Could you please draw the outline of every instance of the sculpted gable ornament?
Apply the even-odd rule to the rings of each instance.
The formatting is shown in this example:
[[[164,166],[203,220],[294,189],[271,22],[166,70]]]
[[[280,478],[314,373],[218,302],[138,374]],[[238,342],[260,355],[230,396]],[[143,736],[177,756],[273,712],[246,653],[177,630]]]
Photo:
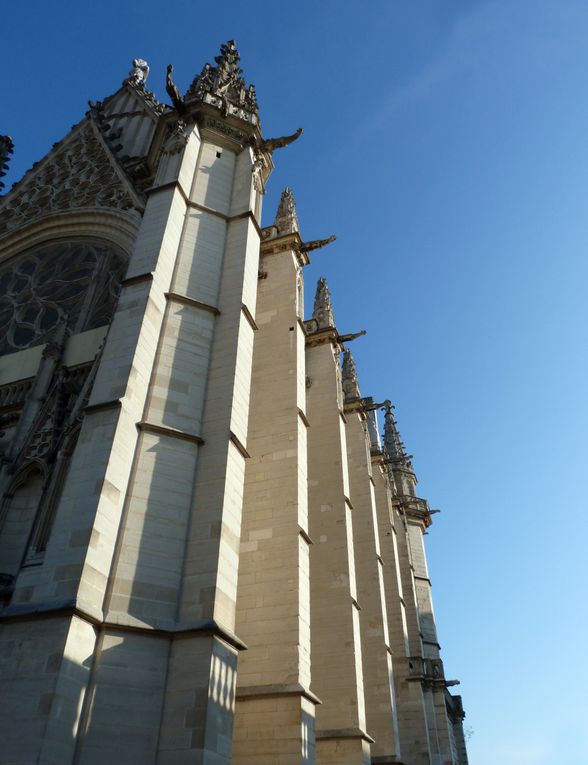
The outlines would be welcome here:
[[[0,201],[0,234],[7,233],[44,215],[84,208],[98,208],[116,210],[138,219],[143,209],[143,202],[133,190],[108,150],[93,120],[87,118],[75,128],[44,160],[33,167],[8,195]]]
[[[132,68],[126,81],[132,85],[144,85],[147,79],[149,72],[149,67],[147,62],[141,58],[137,58],[132,60]]]
[[[149,91],[146,87],[146,82],[150,69],[147,61],[139,58],[132,60],[132,68],[123,84],[129,86],[138,94],[149,109],[157,116],[163,114],[168,107],[160,102],[152,91]],[[103,103],[99,102],[96,106],[100,107]],[[90,102],[91,107],[94,105]]]

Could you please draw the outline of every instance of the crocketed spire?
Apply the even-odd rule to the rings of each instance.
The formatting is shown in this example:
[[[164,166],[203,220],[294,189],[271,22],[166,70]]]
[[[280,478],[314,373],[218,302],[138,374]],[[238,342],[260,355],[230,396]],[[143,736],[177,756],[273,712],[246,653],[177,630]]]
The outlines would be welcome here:
[[[384,441],[384,447],[390,459],[400,462],[408,462],[408,456],[398,430],[397,424],[393,414],[393,407],[390,401],[385,401],[385,408]]]
[[[292,191],[289,187],[286,187],[281,196],[274,223],[278,235],[295,233],[299,231],[295,202]]]
[[[349,401],[360,397],[360,393],[354,360],[350,350],[345,349],[343,353],[342,368],[342,385],[345,401]]]
[[[327,283],[325,277],[320,277],[317,284],[312,317],[317,322],[317,329],[335,328],[335,323],[333,311],[331,303],[330,291]]]

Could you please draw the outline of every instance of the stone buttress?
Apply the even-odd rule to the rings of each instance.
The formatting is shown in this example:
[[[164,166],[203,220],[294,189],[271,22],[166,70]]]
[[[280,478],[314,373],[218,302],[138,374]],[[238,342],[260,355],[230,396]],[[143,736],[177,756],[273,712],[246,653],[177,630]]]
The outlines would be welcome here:
[[[351,500],[343,394],[339,359],[341,344],[334,320],[327,283],[322,278],[318,284],[312,319],[306,322],[308,333],[306,340],[307,386],[309,490],[309,529],[313,544],[310,551],[312,687],[323,703],[316,709],[316,763],[322,765],[367,765],[370,761],[370,744],[373,740],[367,731],[361,644],[360,611],[357,588],[352,504]]]
[[[314,762],[314,724],[316,697],[310,690],[311,668],[309,549],[307,486],[307,442],[305,348],[305,329],[302,321],[303,311],[302,268],[308,262],[299,233],[292,191],[285,189],[274,224],[262,232],[248,443],[249,458],[246,466],[237,599],[237,632],[249,648],[239,657],[233,761],[235,765],[270,763],[289,765]]]
[[[116,94],[91,105],[83,119],[0,200],[0,739],[0,765],[351,765],[467,765],[461,697],[450,695],[439,653],[423,537],[433,512],[416,494],[416,477],[399,437],[391,406],[361,395],[348,343],[358,336],[337,333],[327,282],[320,278],[311,319],[304,321],[302,272],[311,252],[334,239],[302,241],[292,193],[285,189],[273,225],[261,229],[261,204],[275,151],[292,143],[303,132],[267,140],[261,132],[255,88],[244,81],[234,40],[227,42],[182,95],[168,66],[166,88],[172,106],[163,105],[145,86],[150,67],[140,58]],[[0,136],[0,177],[4,177],[14,145],[9,136]],[[385,444],[378,436],[377,410],[385,406]]]
[[[342,380],[350,491],[352,510],[358,601],[361,609],[360,619],[367,730],[374,741],[371,747],[371,762],[380,764],[398,762],[400,751],[393,668],[393,653],[390,639],[388,609],[383,572],[390,561],[384,562],[376,504],[376,484],[373,473],[371,457],[369,425],[374,406],[373,399],[361,397],[354,361],[349,349],[343,351]]]
[[[400,587],[403,594],[403,620],[406,616],[406,661],[396,661],[400,736],[403,743],[402,754],[406,761],[420,765],[461,765],[464,761],[458,750],[452,717],[455,719],[459,735],[463,718],[450,710],[458,704],[446,689],[455,681],[446,681],[438,643],[432,603],[431,584],[428,572],[423,535],[431,524],[431,512],[427,502],[416,495],[416,476],[399,434],[390,401],[385,404],[384,450],[391,494],[392,516],[400,573]]]
[[[243,644],[234,633],[235,607],[260,238],[260,192],[273,163],[261,137],[254,89],[243,84],[233,41],[217,55],[215,67],[206,66],[183,98],[167,73],[174,109],[154,105],[138,67],[117,95],[93,108],[73,134],[82,149],[109,154],[102,177],[95,182],[97,198],[84,205],[81,189],[88,195],[94,186],[80,186],[64,171],[60,198],[52,196],[57,171],[53,171],[46,199],[30,195],[25,178],[0,207],[8,232],[7,249],[16,238],[33,242],[56,230],[110,238],[109,225],[127,228],[134,243],[116,309],[105,341],[67,476],[53,513],[48,544],[33,564],[14,571],[2,627],[4,722],[10,721],[0,762],[113,763],[230,763],[237,655]],[[105,173],[115,174],[122,191],[103,197]],[[153,119],[137,119],[137,98]],[[35,227],[32,198],[43,214]],[[43,162],[31,177],[46,172]],[[122,193],[130,200],[121,209]]]

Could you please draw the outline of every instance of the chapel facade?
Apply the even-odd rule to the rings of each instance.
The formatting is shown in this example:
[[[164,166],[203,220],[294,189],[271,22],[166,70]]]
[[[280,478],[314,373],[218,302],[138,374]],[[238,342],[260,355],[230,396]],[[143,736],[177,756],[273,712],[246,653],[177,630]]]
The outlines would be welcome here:
[[[350,347],[355,336],[338,329],[327,281],[319,279],[311,317],[305,318],[303,273],[312,252],[335,239],[303,240],[291,189],[285,189],[272,225],[261,227],[261,203],[277,152],[295,141],[302,131],[276,139],[262,136],[255,88],[245,83],[235,42],[229,41],[181,95],[168,68],[168,107],[146,88],[148,65],[140,58],[115,94],[93,105],[78,124],[0,200],[0,742],[0,765],[386,765],[467,765],[461,698],[450,693],[439,651],[423,537],[433,512],[417,492],[416,474],[399,435],[392,404],[362,394]],[[13,149],[10,138],[0,136],[0,177]]]

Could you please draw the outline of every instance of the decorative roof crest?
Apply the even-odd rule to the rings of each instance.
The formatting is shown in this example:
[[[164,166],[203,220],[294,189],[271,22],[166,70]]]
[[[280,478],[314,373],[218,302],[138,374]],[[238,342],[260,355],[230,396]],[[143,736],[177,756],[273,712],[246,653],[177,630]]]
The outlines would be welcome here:
[[[289,187],[286,187],[282,193],[278,207],[274,223],[278,235],[291,234],[299,231],[298,219],[297,218],[295,202],[292,191]]]
[[[347,401],[360,398],[360,392],[354,360],[350,350],[346,349],[343,351],[342,370],[342,385],[345,401]]]
[[[230,40],[225,44],[221,45],[221,54],[215,57],[216,68],[207,63],[193,81],[185,95],[185,101],[198,100],[219,107],[225,116],[234,115],[253,124],[258,124],[258,105],[254,85],[247,86],[242,76],[243,71],[239,66],[240,55],[238,51],[234,40]]]
[[[325,277],[320,277],[318,281],[315,296],[312,318],[316,321],[318,329],[335,328],[335,324],[334,315],[331,302],[330,291],[327,283]]]
[[[10,136],[4,135],[0,135],[0,178],[6,175],[8,171],[8,167],[9,159],[14,150],[14,145]],[[4,183],[0,180],[0,190],[4,188]]]

